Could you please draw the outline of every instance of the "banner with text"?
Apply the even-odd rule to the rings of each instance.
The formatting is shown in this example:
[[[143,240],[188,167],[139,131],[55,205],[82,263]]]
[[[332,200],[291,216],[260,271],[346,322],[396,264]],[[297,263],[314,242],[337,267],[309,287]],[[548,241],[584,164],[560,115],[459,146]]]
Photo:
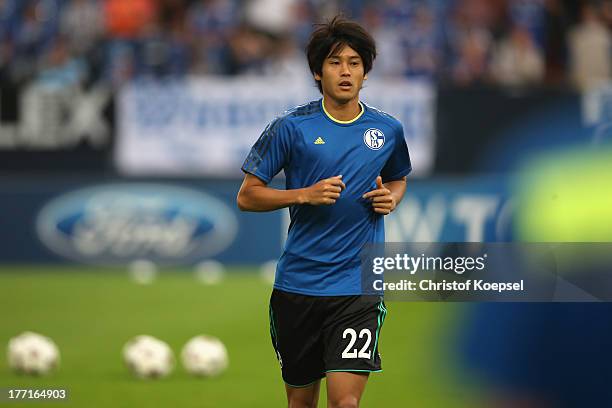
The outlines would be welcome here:
[[[195,78],[190,80],[170,82],[136,82],[124,88],[119,95],[118,112],[118,137],[115,153],[115,162],[121,173],[129,175],[195,175],[240,176],[240,168],[251,147],[269,122],[290,108],[321,97],[313,83],[256,78]],[[414,174],[427,174],[432,167],[434,151],[434,89],[428,84],[408,81],[380,82],[367,82],[361,96],[365,102],[394,116],[402,123],[413,162]]]
[[[74,170],[105,171],[112,164],[111,156],[114,139],[114,96],[110,88],[103,86],[86,87],[44,83],[40,81],[31,81],[17,86],[9,83],[0,83],[0,171],[12,171],[29,172],[37,170],[61,171]]]

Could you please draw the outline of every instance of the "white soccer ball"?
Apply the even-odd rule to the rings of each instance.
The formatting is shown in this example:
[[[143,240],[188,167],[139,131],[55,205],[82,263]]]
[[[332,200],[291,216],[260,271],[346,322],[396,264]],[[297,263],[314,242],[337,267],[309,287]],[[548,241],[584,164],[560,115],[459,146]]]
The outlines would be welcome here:
[[[151,261],[143,259],[139,259],[131,262],[128,266],[128,272],[131,279],[136,283],[142,285],[150,285],[155,281],[158,271],[157,265]]]
[[[9,340],[7,351],[9,365],[15,372],[33,375],[42,375],[48,373],[59,365],[60,356],[58,347],[50,338],[34,332],[25,332]]]
[[[227,350],[223,343],[218,339],[212,336],[200,335],[189,340],[182,349],[181,357],[183,365],[188,372],[194,375],[209,377],[218,375],[227,369],[229,363]]]
[[[225,273],[225,268],[223,264],[219,262],[211,260],[201,262],[195,266],[195,275],[197,280],[201,283],[205,285],[215,285],[221,283],[224,277]]]
[[[260,270],[260,275],[263,280],[270,285],[274,284],[277,265],[277,260],[270,260],[261,265]]]
[[[123,355],[124,361],[127,366],[134,375],[140,378],[158,378],[166,376],[173,370],[175,360],[171,349],[168,344],[154,337],[146,335],[140,335],[127,342],[123,349]]]

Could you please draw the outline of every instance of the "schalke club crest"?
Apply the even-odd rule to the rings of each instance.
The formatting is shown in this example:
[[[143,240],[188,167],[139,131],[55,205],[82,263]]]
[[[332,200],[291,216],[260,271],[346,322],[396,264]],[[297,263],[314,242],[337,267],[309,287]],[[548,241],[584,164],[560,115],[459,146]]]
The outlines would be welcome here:
[[[385,141],[385,137],[382,131],[374,128],[369,128],[364,134],[363,139],[364,137],[364,142],[370,149],[374,150],[378,150],[383,147]]]

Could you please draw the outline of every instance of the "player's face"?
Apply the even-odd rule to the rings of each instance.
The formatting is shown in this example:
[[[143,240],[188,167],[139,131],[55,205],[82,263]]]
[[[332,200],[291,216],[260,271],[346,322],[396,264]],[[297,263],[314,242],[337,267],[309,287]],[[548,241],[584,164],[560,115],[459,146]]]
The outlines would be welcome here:
[[[363,82],[367,77],[364,73],[363,61],[357,52],[348,46],[345,46],[334,54],[329,56],[324,60],[322,68],[322,75],[315,74],[315,79],[321,82],[323,95],[328,98],[332,98],[340,103],[345,103],[351,100],[358,98],[359,92],[362,86]]]

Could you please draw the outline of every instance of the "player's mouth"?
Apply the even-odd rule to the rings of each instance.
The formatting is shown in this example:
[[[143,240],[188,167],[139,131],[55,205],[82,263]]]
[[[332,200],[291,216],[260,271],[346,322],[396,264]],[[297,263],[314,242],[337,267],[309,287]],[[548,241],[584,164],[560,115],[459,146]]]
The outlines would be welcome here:
[[[352,83],[349,81],[343,81],[339,83],[339,85],[340,89],[344,91],[350,91],[352,87]]]

